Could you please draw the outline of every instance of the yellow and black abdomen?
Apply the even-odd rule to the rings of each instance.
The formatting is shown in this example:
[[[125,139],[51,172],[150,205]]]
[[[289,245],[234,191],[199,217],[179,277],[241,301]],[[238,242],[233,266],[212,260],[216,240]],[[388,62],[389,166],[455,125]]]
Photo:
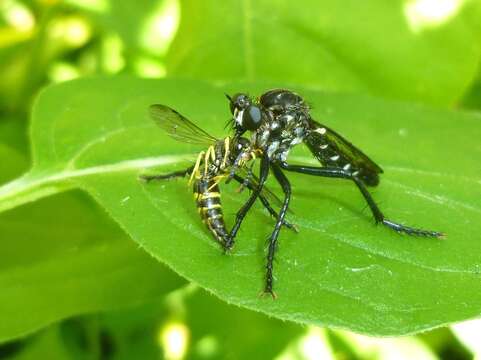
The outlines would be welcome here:
[[[220,193],[219,188],[214,179],[201,179],[194,180],[193,188],[194,196],[195,197],[198,210],[203,221],[214,236],[222,244],[226,244],[228,237],[228,232],[225,225],[221,204]]]

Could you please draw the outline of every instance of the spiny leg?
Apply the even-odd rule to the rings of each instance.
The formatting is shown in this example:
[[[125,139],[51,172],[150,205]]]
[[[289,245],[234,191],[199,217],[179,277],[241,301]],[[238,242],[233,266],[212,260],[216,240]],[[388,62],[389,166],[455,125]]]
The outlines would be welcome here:
[[[139,179],[143,181],[149,182],[153,180],[163,180],[170,179],[178,177],[184,177],[189,174],[191,173],[194,168],[194,166],[190,166],[189,168],[182,170],[171,172],[172,173],[153,175],[141,175],[140,174]]]
[[[401,224],[397,223],[386,218],[382,213],[364,184],[359,178],[353,176],[353,179],[368,204],[370,209],[374,216],[375,220],[392,229],[397,232],[401,232],[405,233],[409,235],[421,236],[434,237],[442,237],[445,235],[440,232],[415,228],[411,227]]]
[[[261,158],[260,167],[260,172],[258,185],[254,188],[247,201],[237,213],[236,217],[236,221],[229,235],[229,240],[226,244],[226,250],[230,249],[234,244],[236,235],[241,225],[243,220],[250,209],[261,192],[264,184],[268,176],[269,172],[269,159],[265,156]]]
[[[251,165],[251,166],[248,167],[247,174],[245,178],[244,178],[242,182],[240,182],[240,186],[237,191],[239,192],[239,193],[243,191],[245,187],[248,187],[250,190],[249,183],[253,176],[253,167],[255,163],[253,161]],[[235,178],[236,176],[236,174],[231,175]]]
[[[290,171],[306,174],[324,177],[340,178],[353,180],[361,192],[369,207],[377,223],[381,223],[395,231],[405,233],[411,235],[433,237],[441,237],[445,234],[439,232],[414,228],[397,223],[386,218],[380,210],[363,182],[349,171],[347,171],[341,168],[333,168],[327,167],[323,168],[306,166],[292,165],[285,163],[280,163],[281,168]]]
[[[264,206],[267,210],[271,216],[277,219],[278,218],[278,214],[277,213],[272,207],[266,197],[261,193],[260,195],[259,193],[259,198]],[[255,188],[253,184],[240,176],[236,174],[235,173],[234,178],[235,180],[242,184],[245,184],[250,190],[254,190]],[[298,231],[297,227],[289,222],[285,220],[284,219],[283,224],[283,225],[297,233]]]
[[[273,288],[273,268],[275,252],[277,248],[278,236],[286,214],[289,204],[291,196],[291,187],[289,182],[287,178],[283,173],[281,169],[275,164],[271,164],[271,168],[276,179],[281,186],[284,193],[284,199],[283,204],[280,211],[273,231],[269,239],[269,244],[266,268],[266,282],[264,290],[265,293],[269,293],[274,298],[276,297]]]

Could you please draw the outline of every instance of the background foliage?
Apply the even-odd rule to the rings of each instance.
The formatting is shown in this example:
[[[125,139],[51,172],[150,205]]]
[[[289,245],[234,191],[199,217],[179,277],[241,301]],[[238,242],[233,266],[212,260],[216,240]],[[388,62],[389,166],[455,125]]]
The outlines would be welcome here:
[[[477,321],[437,330],[419,336],[381,340],[339,330],[301,326],[230,305],[226,301],[265,312],[280,318],[345,327],[369,334],[404,334],[479,316],[479,190],[479,134],[481,31],[481,4],[478,0],[346,1],[257,2],[172,0],[6,1],[0,2],[0,181],[6,183],[28,170],[32,151],[34,168],[26,177],[0,189],[0,288],[0,358],[9,358],[217,358],[313,358],[317,357],[382,358],[398,353],[417,358],[469,358],[480,351],[474,336],[480,332]],[[228,112],[221,93],[246,89],[255,93],[272,86],[288,86],[300,90],[314,105],[314,113],[364,148],[386,168],[383,184],[375,193],[386,211],[406,221],[440,228],[450,235],[441,243],[395,236],[370,225],[357,195],[348,185],[322,181],[323,208],[309,215],[308,180],[298,179],[294,219],[302,228],[300,236],[284,233],[278,269],[280,300],[272,303],[255,298],[262,276],[263,241],[258,229],[268,229],[269,219],[260,210],[241,235],[252,240],[239,245],[239,257],[221,258],[191,210],[190,196],[181,182],[145,190],[134,178],[141,169],[175,164],[193,149],[166,141],[162,146],[143,109],[152,102],[168,103],[194,119],[208,119],[208,129],[219,135]],[[136,167],[132,171],[50,181],[55,174],[96,167],[125,160],[149,158],[167,153],[178,157]],[[115,77],[82,80],[51,88],[37,98],[40,87],[88,75]],[[175,209],[181,222],[171,224],[162,202],[187,204]],[[186,278],[218,295],[222,301],[187,282],[156,260],[160,259]],[[302,280],[296,261],[308,267],[312,284]],[[175,229],[175,234],[155,235],[157,228]],[[106,136],[120,126],[128,128],[125,134]],[[227,192],[225,198],[237,206],[239,198]],[[182,355],[175,352],[182,339],[187,345]],[[82,192],[77,187],[87,190],[103,207]],[[94,141],[93,146],[79,156],[78,151]],[[163,80],[139,80],[135,77],[167,78]],[[321,283],[321,294],[309,292]],[[232,274],[236,280],[228,282],[223,274]],[[33,99],[38,99],[31,118]]]

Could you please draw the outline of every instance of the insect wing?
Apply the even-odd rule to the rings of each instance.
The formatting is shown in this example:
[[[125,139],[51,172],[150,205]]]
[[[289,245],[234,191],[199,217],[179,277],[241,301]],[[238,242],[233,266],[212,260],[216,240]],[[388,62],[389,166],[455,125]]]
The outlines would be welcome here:
[[[330,129],[326,128],[326,137],[330,143],[336,144],[336,147],[344,154],[356,165],[360,168],[370,169],[369,170],[378,174],[383,172],[379,165],[378,165],[360,150],[353,145],[339,134]]]
[[[212,136],[179,113],[175,110],[165,105],[156,104],[150,106],[149,111],[150,116],[158,126],[168,133],[172,138],[178,141],[194,144],[209,145],[217,141],[217,138]]]
[[[335,131],[327,127],[316,122],[311,119],[311,130],[310,135],[305,139],[309,148],[320,161],[325,164],[331,165],[329,162],[338,155],[340,159],[337,164],[351,164],[355,169],[359,170],[363,179],[369,185],[376,185],[378,181],[378,174],[383,173],[382,168],[360,150]]]

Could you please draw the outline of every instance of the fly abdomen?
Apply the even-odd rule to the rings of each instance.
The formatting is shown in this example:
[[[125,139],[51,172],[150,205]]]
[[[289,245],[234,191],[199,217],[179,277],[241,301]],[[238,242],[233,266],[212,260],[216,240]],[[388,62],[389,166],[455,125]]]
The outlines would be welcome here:
[[[228,242],[228,232],[225,225],[221,204],[219,188],[214,179],[199,179],[194,182],[193,190],[198,210],[202,220],[207,226],[209,230],[222,245]]]

